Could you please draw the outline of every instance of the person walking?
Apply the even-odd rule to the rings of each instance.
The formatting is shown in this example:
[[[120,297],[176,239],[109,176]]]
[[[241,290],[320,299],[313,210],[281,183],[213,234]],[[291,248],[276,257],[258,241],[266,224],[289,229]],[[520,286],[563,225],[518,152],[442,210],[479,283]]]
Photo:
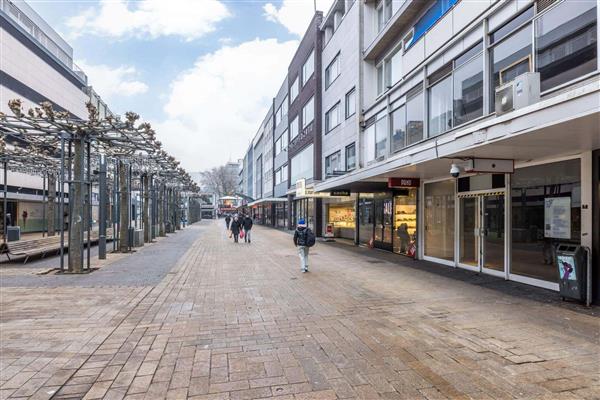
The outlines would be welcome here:
[[[230,227],[231,232],[234,238],[234,242],[238,244],[238,240],[240,232],[241,227],[241,223],[238,217],[236,215],[231,222]]]
[[[293,241],[298,250],[298,252],[300,259],[300,263],[302,272],[308,272],[308,260],[309,248],[315,244],[315,237],[313,232],[308,228],[304,219],[300,218],[296,229],[294,233]]]
[[[253,221],[251,217],[248,215],[243,218],[243,228],[245,232],[244,238],[244,242],[251,243],[251,230],[253,225]]]
[[[226,214],[225,219],[226,226],[227,230],[231,230],[230,229],[231,218],[229,214]]]

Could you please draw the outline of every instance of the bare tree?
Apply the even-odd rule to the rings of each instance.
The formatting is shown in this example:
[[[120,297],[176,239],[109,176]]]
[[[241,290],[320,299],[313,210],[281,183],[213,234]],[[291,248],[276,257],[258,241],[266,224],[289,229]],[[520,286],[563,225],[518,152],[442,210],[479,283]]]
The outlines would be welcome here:
[[[212,192],[216,193],[219,197],[236,194],[237,182],[238,177],[236,171],[225,166],[219,166],[203,172],[201,172],[201,181],[202,185]]]

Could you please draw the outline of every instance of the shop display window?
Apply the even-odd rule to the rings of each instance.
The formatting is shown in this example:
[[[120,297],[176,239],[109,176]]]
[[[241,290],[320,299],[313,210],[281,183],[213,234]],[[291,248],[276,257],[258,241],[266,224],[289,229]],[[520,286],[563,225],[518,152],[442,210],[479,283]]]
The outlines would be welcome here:
[[[404,194],[395,196],[394,201],[394,241],[393,252],[408,255],[416,250],[417,230],[417,193],[416,189],[410,189]]]
[[[444,181],[425,184],[424,203],[425,203],[424,214],[424,226],[425,230],[424,251],[425,256],[433,257],[450,261],[454,261],[454,241],[455,219],[455,180]]]
[[[355,228],[355,210],[353,204],[346,204],[336,205],[330,204],[328,212],[328,223],[333,224],[337,228]]]
[[[511,273],[552,282],[558,282],[558,274],[556,264],[556,248],[559,243],[580,244],[581,238],[581,194],[580,159],[565,161],[517,169],[512,178],[512,254]],[[562,209],[561,213],[554,211]]]

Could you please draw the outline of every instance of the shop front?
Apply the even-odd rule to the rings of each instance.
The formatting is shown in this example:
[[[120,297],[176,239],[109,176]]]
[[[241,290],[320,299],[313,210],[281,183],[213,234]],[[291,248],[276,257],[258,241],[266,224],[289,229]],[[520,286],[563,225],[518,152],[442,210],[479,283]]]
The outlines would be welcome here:
[[[530,163],[517,166],[512,174],[481,174],[458,178],[424,182],[423,187],[423,213],[422,258],[439,263],[497,276],[554,290],[558,290],[558,269],[556,263],[556,251],[558,244],[581,245],[582,171],[581,157],[574,157],[570,159],[544,163]]]
[[[354,240],[356,227],[355,221],[356,217],[356,210],[355,205],[356,201],[354,196],[348,196],[348,199],[323,199],[325,215],[324,219],[325,221],[324,236],[328,237],[341,238],[352,240]]]
[[[275,227],[282,229],[288,229],[288,205],[287,201],[284,202],[279,202],[275,203]]]
[[[416,256],[417,232],[417,218],[418,188],[407,187],[392,190],[388,192],[368,193],[360,193],[358,197],[358,243],[412,257]]]

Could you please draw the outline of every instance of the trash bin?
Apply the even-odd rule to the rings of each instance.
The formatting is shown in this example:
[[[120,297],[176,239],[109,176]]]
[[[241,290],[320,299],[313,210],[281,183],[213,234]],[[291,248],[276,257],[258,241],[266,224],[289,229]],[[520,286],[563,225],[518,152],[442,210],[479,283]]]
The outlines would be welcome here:
[[[586,295],[587,263],[587,256],[585,248],[581,246],[570,244],[559,244],[556,251],[556,259],[559,275],[559,288],[560,294],[563,299],[567,298],[574,299],[581,301],[585,301]]]
[[[7,241],[9,242],[16,241],[20,240],[21,237],[20,226],[9,226],[6,228],[7,232]]]

